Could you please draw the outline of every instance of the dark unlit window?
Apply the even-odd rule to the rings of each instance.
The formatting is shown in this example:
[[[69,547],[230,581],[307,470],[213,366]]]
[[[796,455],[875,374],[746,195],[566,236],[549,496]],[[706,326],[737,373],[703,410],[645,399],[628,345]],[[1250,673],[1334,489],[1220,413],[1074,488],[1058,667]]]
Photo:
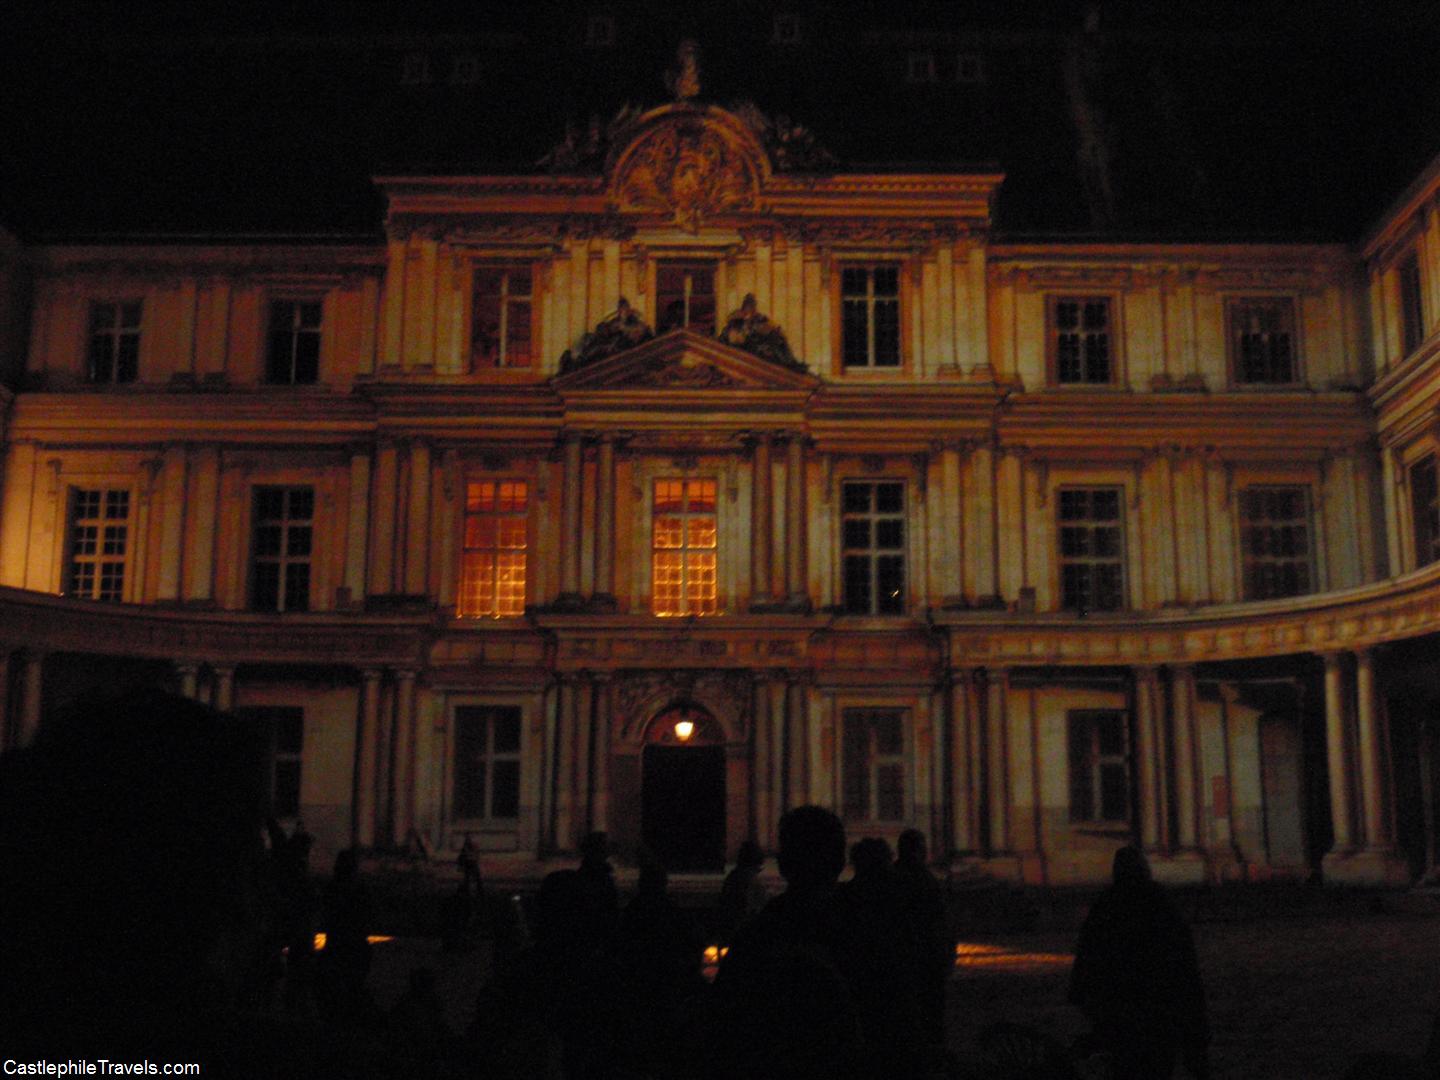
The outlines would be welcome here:
[[[878,482],[846,482],[842,489],[842,563],[845,612],[858,614],[899,614],[905,611],[905,512],[904,483],[896,481]]]
[[[529,367],[533,359],[533,273],[528,267],[476,267],[472,316],[472,365],[473,369]]]
[[[1295,326],[1294,303],[1288,298],[1259,297],[1232,300],[1228,307],[1235,381],[1240,384],[1289,384],[1298,381],[1295,348]]]
[[[265,486],[256,488],[254,494],[252,564],[250,597],[252,610],[280,612],[309,610],[314,506],[313,488]]]
[[[1051,299],[1050,314],[1055,376],[1059,384],[1110,384],[1113,379],[1111,312],[1109,299],[1104,297],[1055,297]]]
[[[91,383],[131,383],[137,379],[142,303],[138,300],[121,302],[97,302],[90,305],[87,377]]]
[[[1094,610],[1117,610],[1124,607],[1122,492],[1119,488],[1097,487],[1093,488],[1062,488],[1058,493],[1058,514],[1062,607],[1082,613]]]
[[[1258,600],[1302,595],[1313,590],[1313,561],[1310,528],[1309,491],[1304,486],[1258,486],[1244,489],[1240,494],[1240,532],[1242,553],[1244,597],[1248,600]]]
[[[1404,355],[1408,355],[1419,347],[1425,336],[1424,313],[1419,260],[1413,251],[1398,265],[1398,279],[1401,313],[1402,342]]]
[[[267,359],[267,382],[274,384],[304,385],[317,382],[322,324],[322,303],[318,300],[293,301],[285,300],[271,302]]]
[[[1421,566],[1440,560],[1440,478],[1437,474],[1437,459],[1433,454],[1412,465],[1409,473],[1416,565]]]
[[[658,332],[662,333],[679,328],[687,328],[702,334],[713,335],[716,327],[715,267],[706,265],[661,264],[657,269],[657,291]]]
[[[304,730],[304,708],[291,706],[256,706],[234,709],[235,714],[241,721],[255,725],[265,752],[265,767],[267,815],[282,819],[299,817],[301,805],[302,757]]]
[[[900,363],[900,324],[899,267],[891,265],[845,267],[842,271],[842,347],[843,363],[848,368],[898,367]]]
[[[128,490],[75,489],[71,492],[68,540],[68,560],[66,591],[69,595],[108,601],[123,601],[129,534],[130,494]]]
[[[846,820],[860,822],[900,822],[906,818],[906,794],[905,711],[893,709],[846,709],[842,718],[843,729],[842,792],[843,812]]]
[[[518,706],[458,706],[455,710],[455,749],[452,815],[455,819],[512,822],[519,817],[521,727],[522,712]]]
[[[1068,714],[1068,737],[1070,792],[1070,820],[1075,823],[1123,823],[1128,820],[1129,798],[1125,714],[1117,711],[1075,711]]]

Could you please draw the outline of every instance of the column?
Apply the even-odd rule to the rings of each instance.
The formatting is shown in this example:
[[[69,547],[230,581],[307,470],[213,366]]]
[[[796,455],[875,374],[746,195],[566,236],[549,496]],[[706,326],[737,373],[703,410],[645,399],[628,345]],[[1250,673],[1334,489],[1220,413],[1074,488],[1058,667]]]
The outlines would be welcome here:
[[[192,700],[197,699],[199,665],[194,663],[180,663],[175,666],[180,682],[180,695]]]
[[[361,672],[361,702],[356,744],[356,757],[351,835],[352,845],[370,847],[375,841],[377,793],[377,776],[381,670],[367,669]]]
[[[774,801],[772,797],[770,759],[774,751],[771,738],[768,675],[764,672],[756,672],[752,686],[752,792],[751,809],[752,819],[750,833],[763,848],[767,848],[772,829],[771,818],[775,816]]]
[[[161,483],[162,496],[161,545],[156,596],[158,601],[178,601],[180,594],[186,470],[186,453],[184,445],[170,445],[164,450]]]
[[[811,802],[809,788],[809,743],[806,710],[806,693],[801,673],[789,671],[786,675],[785,700],[786,742],[786,807],[791,808]]]
[[[804,509],[805,503],[804,460],[805,436],[797,431],[789,436],[786,475],[786,582],[787,604],[798,607],[809,607],[805,577],[804,538]]]
[[[217,521],[217,505],[220,465],[220,451],[213,446],[198,449],[193,457],[194,487],[194,505],[186,561],[186,599],[204,603],[212,600],[214,593],[215,544]]]
[[[430,513],[430,498],[432,484],[429,443],[418,438],[410,446],[410,475],[405,549],[404,592],[411,596],[424,596],[428,594],[428,559],[431,528]]]
[[[576,801],[575,758],[576,738],[574,733],[578,724],[577,693],[578,677],[569,673],[559,674],[556,738],[556,754],[554,847],[559,850],[573,850],[575,846],[574,821]]]
[[[214,677],[212,705],[217,711],[228,712],[233,708],[233,693],[235,668],[231,666],[212,666],[212,672]]]
[[[1198,795],[1196,779],[1195,726],[1195,685],[1193,667],[1189,665],[1178,665],[1171,669],[1172,741],[1175,778],[1175,802],[1177,822],[1176,845],[1183,850],[1194,850],[1197,844],[1198,834],[1197,825]]]
[[[376,460],[369,567],[369,594],[374,595],[389,595],[395,591],[393,577],[396,514],[398,494],[398,446],[388,439],[380,444]]]
[[[595,686],[591,675],[587,672],[578,683],[575,702],[576,720],[572,733],[575,741],[575,766],[574,782],[575,799],[575,833],[574,840],[577,845],[584,833],[590,831],[591,794],[593,790],[593,773],[592,750],[594,742],[593,725],[595,702]]]
[[[772,516],[773,502],[770,434],[761,432],[754,437],[752,492],[751,548],[751,606],[763,605],[773,600],[773,586],[771,572],[771,549],[773,529]]]
[[[971,700],[974,672],[968,668],[953,673],[949,681],[949,712],[950,728],[948,744],[949,760],[952,846],[957,851],[973,851],[977,849],[976,793],[971,772],[970,735],[972,721]]]
[[[566,432],[563,437],[563,491],[561,543],[561,602],[576,605],[580,603],[581,556],[582,550],[580,526],[581,512],[581,486],[583,474],[582,443],[580,435],[574,432]]]
[[[1160,776],[1155,707],[1158,673],[1154,666],[1143,666],[1132,669],[1132,692],[1135,712],[1136,758],[1138,769],[1137,786],[1140,805],[1138,814],[1141,843],[1145,852],[1152,852],[1161,847]]]
[[[1360,776],[1365,845],[1368,850],[1383,850],[1389,846],[1383,814],[1383,792],[1381,766],[1384,751],[1379,742],[1380,731],[1377,721],[1377,699],[1373,651],[1367,648],[1356,651],[1356,686]]]
[[[594,560],[594,595],[591,600],[594,606],[610,610],[615,609],[614,586],[615,489],[615,435],[607,432],[600,435],[597,457],[597,485]]]
[[[989,812],[989,836],[988,853],[993,854],[1008,851],[1010,846],[1009,823],[1008,701],[1009,693],[1009,671],[1005,667],[988,671],[987,740],[985,767],[986,792]]]
[[[350,476],[344,583],[351,604],[361,606],[366,592],[365,572],[369,524],[371,459],[368,449],[357,446],[350,451]]]
[[[593,785],[590,803],[590,830],[608,831],[608,822],[610,774],[610,732],[612,700],[611,695],[611,681],[608,673],[596,675],[594,690],[594,737]]]
[[[1332,652],[1323,654],[1324,668],[1324,686],[1329,786],[1334,843],[1332,853],[1349,852],[1353,847],[1353,839],[1347,749],[1346,745],[1344,683],[1341,654]]]
[[[415,790],[415,686],[416,672],[408,670],[396,671],[396,691],[394,741],[394,791],[393,830],[395,842],[406,845],[414,820]]]
[[[23,655],[21,671],[21,697],[17,733],[14,745],[18,748],[29,747],[33,742],[41,724],[43,693],[43,653],[27,650]]]

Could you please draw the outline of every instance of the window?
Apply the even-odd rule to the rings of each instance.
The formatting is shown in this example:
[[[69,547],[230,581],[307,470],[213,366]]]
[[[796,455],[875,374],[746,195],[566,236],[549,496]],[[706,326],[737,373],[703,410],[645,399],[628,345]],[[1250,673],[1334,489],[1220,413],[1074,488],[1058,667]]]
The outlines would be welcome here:
[[[1124,607],[1122,489],[1099,486],[1095,488],[1062,488],[1059,492],[1059,534],[1062,607],[1082,613],[1095,610],[1117,610]]]
[[[696,332],[713,336],[716,325],[715,275],[713,266],[698,265],[661,264],[657,268],[656,309],[659,314],[657,332],[661,333],[680,328],[688,328]]]
[[[1308,489],[1302,486],[1263,486],[1244,488],[1240,494],[1240,533],[1243,568],[1243,595],[1248,601],[1301,595],[1311,591],[1313,582],[1309,497]]]
[[[1440,478],[1437,474],[1437,457],[1431,454],[1411,467],[1409,476],[1414,534],[1416,567],[1421,566],[1440,560]]]
[[[454,713],[455,751],[453,790],[453,815],[454,819],[514,822],[519,816],[521,722],[521,709],[516,706],[457,706]]]
[[[1108,297],[1051,297],[1049,307],[1053,379],[1060,384],[1109,385],[1114,379],[1114,366],[1112,358],[1111,307]]]
[[[89,342],[87,358],[87,379],[93,383],[131,383],[137,379],[142,302],[138,300],[119,302],[97,302],[90,305]]]
[[[251,609],[258,611],[305,611],[309,608],[314,502],[313,490],[308,487],[256,487],[254,494],[253,555],[251,581]]]
[[[782,45],[799,45],[802,40],[801,21],[799,15],[792,13],[778,13],[773,16],[772,27],[772,43]]]
[[[1070,792],[1070,821],[1077,823],[1124,823],[1128,820],[1129,786],[1127,759],[1125,713],[1116,711],[1074,711],[1067,714]]]
[[[1232,299],[1227,306],[1234,378],[1237,384],[1261,385],[1268,384],[1290,384],[1298,381],[1294,340],[1294,303],[1289,298],[1252,297]]]
[[[905,711],[895,709],[846,709],[843,713],[842,803],[844,818],[857,822],[903,822],[906,817],[906,796]]]
[[[979,84],[985,81],[985,72],[983,59],[982,55],[971,53],[960,53],[957,57],[956,82],[963,84]]]
[[[900,363],[900,321],[899,268],[893,265],[851,266],[843,268],[841,276],[842,338],[843,363],[847,367],[897,367]]]
[[[846,482],[842,491],[842,545],[844,608],[847,613],[866,614],[897,614],[905,611],[905,562],[904,483],[896,481],[879,482]]]
[[[528,367],[532,362],[533,324],[533,274],[529,268],[476,267],[474,279],[472,337],[472,369]]]
[[[266,752],[267,816],[284,819],[298,817],[300,812],[304,711],[302,707],[282,706],[259,706],[235,709],[235,715],[242,721],[255,725]]]
[[[318,376],[322,314],[322,303],[318,300],[283,300],[271,302],[266,377],[270,384],[295,385],[315,384]]]
[[[105,601],[122,601],[124,596],[130,503],[130,492],[126,490],[75,489],[71,492],[65,591],[70,595]]]
[[[1402,346],[1404,355],[1408,355],[1419,347],[1425,336],[1425,330],[1419,262],[1415,253],[1411,252],[1399,265],[1397,271],[1401,312]]]
[[[935,62],[933,53],[925,52],[912,52],[907,55],[906,68],[906,81],[911,84],[935,83],[936,79]]]
[[[467,482],[460,593],[459,615],[463,617],[498,617],[523,615],[525,610],[528,536],[528,483],[523,480],[504,479]]]
[[[655,481],[652,517],[652,567],[653,611],[658,616],[709,615],[718,612],[717,571],[717,482],[712,479],[661,479]]]

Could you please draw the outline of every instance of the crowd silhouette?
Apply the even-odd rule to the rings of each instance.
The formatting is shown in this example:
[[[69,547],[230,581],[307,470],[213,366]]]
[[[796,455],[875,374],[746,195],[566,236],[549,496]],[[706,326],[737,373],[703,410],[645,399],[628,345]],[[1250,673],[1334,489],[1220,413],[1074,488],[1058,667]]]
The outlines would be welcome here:
[[[169,695],[137,694],[88,706],[47,726],[33,747],[0,757],[1,1006],[20,1053],[167,1055],[206,1062],[208,1075],[262,1076],[551,1077],[577,1080],[832,1078],[1034,1077],[1208,1075],[1205,999],[1190,931],[1134,847],[1116,853],[1113,884],[1096,900],[1080,933],[1069,993],[1094,1030],[1077,1049],[1016,1025],[993,1025],[972,1057],[959,1059],[946,1047],[946,991],[955,960],[944,889],[931,872],[926,837],[915,830],[850,842],[840,818],[818,805],[790,809],[779,821],[776,865],[783,887],[769,895],[764,851],[747,840],[709,909],[676,902],[665,866],[642,850],[634,894],[623,904],[604,832],[583,837],[577,866],[549,873],[528,901],[487,895],[476,845],[468,835],[458,853],[455,891],[436,902],[439,946],[489,970],[468,1026],[452,1027],[435,970],[422,964],[389,1010],[378,1007],[369,985],[378,905],[356,850],[341,850],[322,884],[309,866],[315,842],[304,826],[261,821],[257,735],[233,718]],[[712,983],[702,975],[702,955],[715,943]]]

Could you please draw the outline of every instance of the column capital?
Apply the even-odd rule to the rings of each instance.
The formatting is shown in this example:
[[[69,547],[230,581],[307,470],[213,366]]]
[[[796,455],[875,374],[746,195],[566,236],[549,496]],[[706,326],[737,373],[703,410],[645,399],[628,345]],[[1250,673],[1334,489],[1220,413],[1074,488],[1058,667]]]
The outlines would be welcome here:
[[[384,669],[378,668],[364,668],[359,672],[363,681],[368,683],[373,682],[378,683],[383,677],[384,673]]]
[[[1159,677],[1159,666],[1152,664],[1132,665],[1130,669],[1133,677],[1137,683],[1154,684],[1158,683]]]
[[[1345,650],[1327,650],[1318,654],[1322,660],[1327,672],[1333,669],[1337,669],[1341,666],[1343,659]]]

